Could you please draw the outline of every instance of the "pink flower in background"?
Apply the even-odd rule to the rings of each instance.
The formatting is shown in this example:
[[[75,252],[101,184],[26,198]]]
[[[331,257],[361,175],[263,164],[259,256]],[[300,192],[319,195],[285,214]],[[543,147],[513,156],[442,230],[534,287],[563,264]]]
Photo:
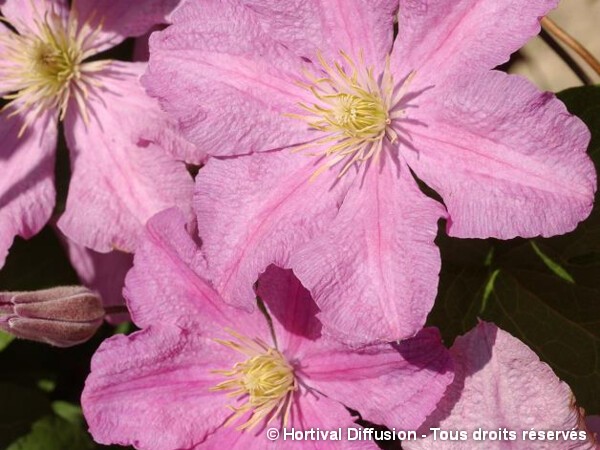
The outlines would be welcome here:
[[[102,299],[102,303],[107,312],[106,319],[111,323],[121,323],[131,319],[126,311],[124,298],[122,293],[126,274],[133,265],[133,254],[125,253],[116,250],[108,253],[99,253],[79,245],[68,239],[62,239],[70,261],[80,280],[84,285],[98,293]],[[116,308],[121,311],[115,313]]]
[[[258,281],[258,292],[272,320],[272,328],[258,307],[250,313],[227,306],[204,279],[205,263],[185,228],[185,217],[174,209],[161,213],[149,221],[147,231],[136,252],[134,266],[126,281],[126,296],[133,320],[141,330],[129,336],[116,336],[105,341],[95,355],[82,397],[82,406],[92,434],[98,443],[132,445],[140,449],[267,448],[266,427],[294,427],[298,430],[318,427],[327,430],[357,426],[345,406],[358,411],[365,420],[402,429],[415,429],[434,408],[453,378],[449,356],[436,329],[425,329],[415,337],[398,345],[376,345],[356,352],[322,335],[317,306],[290,271],[271,266]],[[356,441],[342,444],[344,448],[377,448],[372,441]],[[276,448],[297,447],[299,442],[279,441]],[[319,448],[341,448],[336,442],[319,442]]]
[[[47,223],[55,204],[54,167],[58,122],[63,121],[66,141],[71,153],[72,176],[65,211],[57,224],[72,241],[105,253],[115,248],[132,252],[141,227],[152,214],[169,206],[177,205],[185,209],[191,198],[192,181],[183,164],[174,160],[167,152],[173,145],[186,149],[190,145],[174,134],[171,123],[160,110],[156,101],[146,95],[138,80],[147,64],[104,60],[88,62],[89,58],[122,42],[125,38],[142,34],[157,23],[163,22],[166,14],[176,6],[178,0],[145,0],[133,3],[125,0],[78,0],[71,11],[64,0],[2,0],[0,6],[4,21],[0,26],[0,94],[9,102],[0,113],[0,242],[0,267],[15,236],[32,237]]]
[[[435,298],[440,260],[434,241],[438,219],[446,217],[448,234],[460,237],[548,236],[572,230],[591,210],[596,183],[595,170],[586,153],[589,131],[552,94],[540,92],[525,79],[489,70],[502,63],[540,29],[538,19],[556,5],[557,0],[511,0],[500,2],[477,0],[377,0],[322,1],[188,0],[172,16],[173,25],[151,38],[151,58],[144,84],[178,122],[180,130],[196,145],[213,156],[198,176],[195,201],[200,234],[213,284],[227,302],[242,307],[253,300],[252,283],[271,262],[292,269],[313,294],[328,332],[353,344],[412,337],[422,326]],[[421,193],[412,172],[442,196],[445,207]],[[398,38],[394,40],[394,20],[398,11]]]
[[[539,360],[538,356],[522,342],[490,323],[481,322],[475,329],[456,340],[451,350],[456,369],[456,376],[436,410],[427,420],[420,430],[431,436],[425,439],[403,443],[403,448],[411,450],[439,449],[444,450],[469,450],[480,448],[488,450],[520,448],[527,449],[595,449],[593,434],[585,426],[581,411],[575,406],[573,395],[568,385],[558,379],[549,366]],[[439,439],[434,440],[431,427],[446,430],[461,430],[467,433],[468,440],[443,442]],[[479,429],[496,432],[495,438],[488,434],[485,440],[474,441],[472,434]],[[546,434],[539,436],[538,431],[548,432],[553,430],[557,432],[551,437]],[[523,431],[534,436],[524,441]],[[514,432],[514,439],[510,439],[510,431]],[[561,433],[569,433],[568,439]]]

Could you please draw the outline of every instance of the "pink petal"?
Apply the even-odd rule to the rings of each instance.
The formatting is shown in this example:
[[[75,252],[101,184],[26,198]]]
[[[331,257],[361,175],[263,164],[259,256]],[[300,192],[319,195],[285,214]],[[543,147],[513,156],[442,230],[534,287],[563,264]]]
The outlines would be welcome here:
[[[314,239],[294,253],[290,265],[301,281],[311,292],[322,312],[320,317],[327,332],[356,346],[376,341],[385,342],[411,337],[422,327],[435,299],[440,265],[439,253],[434,241],[437,230],[437,220],[445,214],[441,205],[421,193],[406,166],[396,167],[390,158],[382,169],[374,165],[368,169],[365,177],[359,176],[346,197],[338,215],[321,236]]]
[[[330,223],[347,188],[349,176],[335,184],[327,172],[309,182],[317,167],[313,159],[302,154],[293,154],[287,150],[265,154],[258,154],[220,161],[215,159],[209,161],[197,179],[195,202],[199,231],[214,286],[228,303],[245,306],[254,299],[253,285],[262,271],[272,263],[286,268],[290,254],[301,244],[306,242]]]
[[[594,448],[589,442],[574,440],[556,441],[523,440],[522,431],[558,430],[569,431],[579,429],[581,417],[573,402],[573,395],[567,385],[559,380],[548,365],[541,362],[535,353],[520,341],[490,323],[482,322],[473,330],[456,340],[451,350],[455,363],[455,379],[438,408],[422,428],[428,435],[430,426],[448,430],[465,430],[468,434],[468,441],[434,441],[432,436],[422,440],[402,443],[408,450],[423,449],[436,449],[470,450],[474,448],[473,432],[479,428],[496,431],[503,428],[516,432],[516,440],[512,442],[487,439],[479,442],[479,447],[492,450],[511,448],[544,449],[589,449]]]
[[[0,22],[0,95],[4,96],[5,95],[12,92],[14,88],[11,84],[6,74],[14,65],[10,58],[6,53],[6,48],[3,44],[3,41],[10,38],[10,35],[14,33],[13,31]]]
[[[192,448],[219,427],[231,412],[226,406],[230,400],[222,392],[211,392],[209,388],[221,382],[220,376],[211,371],[217,368],[232,366],[228,353],[223,351],[220,344],[186,330],[167,326],[155,326],[130,336],[119,335],[106,340],[94,355],[91,368],[82,396],[82,407],[92,435],[97,442],[107,444],[134,445],[137,449],[154,450]]]
[[[80,244],[100,252],[107,252],[115,249],[133,252],[139,234],[147,219],[157,212],[172,206],[177,206],[191,215],[190,207],[193,182],[184,165],[172,159],[150,134],[164,134],[172,136],[168,120],[155,101],[147,96],[139,83],[139,77],[145,64],[113,62],[97,76],[101,86],[93,89],[87,102],[90,123],[85,123],[74,102],[70,105],[65,124],[66,138],[73,157],[73,170],[65,212],[58,222],[59,229],[71,239]],[[173,135],[173,146],[183,141]],[[159,131],[147,132],[152,127]]]
[[[597,444],[597,449],[600,449],[600,416],[596,415],[592,416],[586,416],[586,426],[589,432],[591,433]]]
[[[264,151],[303,143],[311,139],[313,134],[303,121],[288,117],[284,114],[297,112],[297,105],[305,94],[290,77],[237,55],[196,50],[173,42],[170,34],[178,31],[172,27],[154,34],[151,39],[151,55],[149,69],[143,81],[150,95],[159,98],[162,107],[176,119],[181,130],[189,140],[202,149],[209,149],[210,154],[218,156]]]
[[[177,119],[182,130],[190,140],[202,148],[209,148],[212,155],[229,155],[276,149],[306,142],[314,137],[304,122],[284,115],[299,112],[298,101],[315,102],[304,89],[295,85],[302,75],[302,67],[316,62],[318,49],[329,58],[341,59],[339,51],[344,50],[352,54],[364,49],[369,57],[382,61],[391,48],[393,13],[397,7],[397,0],[360,1],[356,2],[328,2],[313,0],[301,3],[288,0],[275,2],[251,1],[242,4],[236,1],[188,1],[172,15],[173,26],[152,36],[150,66],[144,82],[151,94],[159,98],[163,107]]]
[[[94,28],[101,26],[100,30],[93,45],[100,51],[113,47],[122,42],[126,38],[140,36],[147,32],[154,25],[167,23],[167,17],[181,0],[137,0],[133,3],[129,0],[76,0],[75,7],[81,22],[87,22]]]
[[[319,310],[316,304],[308,292],[290,270],[285,270],[272,265],[260,276],[258,283],[257,294],[264,302],[272,319],[272,324],[279,348],[287,355],[299,356],[302,350],[321,337],[321,322],[316,316]]]
[[[2,14],[16,29],[20,34],[26,34],[37,33],[39,28],[36,23],[43,23],[45,15],[50,12],[66,18],[69,12],[69,9],[67,0],[2,0],[0,7]]]
[[[596,186],[596,176],[593,164],[585,152],[591,135],[584,124],[577,118],[568,114],[563,104],[550,93],[541,93],[524,79],[498,72],[460,78],[443,88],[431,90],[429,97],[425,97],[412,117],[423,122],[426,126],[412,126],[409,134],[415,149],[403,151],[404,156],[416,174],[442,196],[449,212],[448,233],[454,236],[482,238],[493,237],[505,239],[515,237],[549,236],[570,231],[591,212]]]
[[[539,18],[545,15],[558,4],[558,0],[509,0],[497,1],[475,0],[412,0],[402,2],[399,12],[399,34],[394,46],[392,61],[392,67],[402,68],[407,73],[413,70],[417,72],[419,79],[436,83],[451,75],[461,75],[466,71],[489,70],[507,61],[510,56],[540,31]]]
[[[305,392],[296,396],[291,412],[291,419],[286,428],[290,433],[293,429],[299,432],[303,430],[316,429],[331,431],[337,431],[341,426],[343,442],[332,440],[309,440],[295,441],[288,437],[284,440],[282,430],[274,423],[273,428],[279,430],[279,437],[272,441],[267,438],[267,431],[271,426],[261,429],[243,432],[239,432],[232,427],[221,427],[204,442],[194,450],[231,449],[258,450],[271,449],[283,450],[292,449],[311,449],[315,450],[328,449],[360,450],[365,449],[378,449],[377,445],[373,442],[367,441],[347,441],[345,437],[347,428],[362,428],[353,422],[350,413],[339,403],[313,392]]]
[[[229,327],[251,338],[258,337],[266,342],[271,341],[263,314],[256,308],[250,313],[228,307],[206,281],[204,263],[197,246],[186,230],[186,220],[180,211],[173,209],[159,213],[149,221],[147,227],[135,256],[133,269],[127,274],[125,294],[133,320],[140,328],[157,323],[169,323],[186,324],[198,332],[210,337],[222,334],[224,328]]]
[[[409,430],[415,430],[435,408],[448,386],[453,381],[452,362],[449,353],[443,345],[438,331],[432,328],[428,328],[421,331],[416,337],[402,342],[398,345],[385,344],[368,347],[359,351],[354,351],[338,343],[324,339],[314,343],[312,354],[307,351],[302,360],[302,373],[306,384],[327,396],[338,401],[360,413],[362,418],[373,423]]]
[[[13,108],[9,108],[0,113],[0,174],[0,211],[0,268],[4,265],[6,256],[15,236],[20,236],[27,239],[38,233],[50,218],[55,202],[54,173],[55,151],[57,139],[57,122],[54,112],[43,113],[28,127],[22,136],[17,137],[25,118],[20,115],[9,117]]]
[[[83,247],[70,240],[64,238],[70,260],[82,283],[100,294],[104,306],[109,308],[107,317],[111,323],[118,323],[129,320],[129,313],[110,314],[110,307],[119,306],[124,306],[125,302],[122,293],[125,282],[125,276],[133,264],[133,255],[115,251],[104,254]]]
[[[354,421],[348,410],[336,401],[314,392],[303,392],[297,396],[296,401],[292,409],[291,420],[291,426],[297,429],[308,430],[306,429],[334,430],[340,427],[342,428],[343,445],[335,441],[303,441],[307,448],[317,450],[322,449],[375,449],[379,447],[373,442],[369,441],[347,440],[344,435],[348,428],[362,428],[354,422]],[[291,445],[282,448],[298,448],[297,441],[295,445]]]

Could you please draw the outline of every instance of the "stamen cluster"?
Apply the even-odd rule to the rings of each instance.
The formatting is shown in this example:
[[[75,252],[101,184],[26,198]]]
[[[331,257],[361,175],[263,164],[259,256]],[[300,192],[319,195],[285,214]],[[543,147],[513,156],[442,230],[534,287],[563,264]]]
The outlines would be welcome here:
[[[288,420],[293,399],[293,394],[297,389],[297,383],[293,368],[283,355],[276,349],[269,346],[260,339],[251,339],[241,335],[232,330],[226,330],[238,341],[220,340],[215,341],[249,357],[245,361],[236,363],[231,370],[217,370],[213,372],[223,375],[229,379],[218,384],[211,389],[215,391],[230,391],[227,396],[244,400],[241,406],[229,406],[235,413],[226,423],[231,424],[246,414],[250,414],[249,419],[237,428],[240,430],[250,429],[265,420],[269,423],[277,418],[281,418],[284,427]]]
[[[295,150],[325,146],[325,150],[312,154],[326,157],[325,163],[317,170],[316,175],[342,161],[346,162],[338,175],[343,176],[353,164],[365,162],[372,158],[378,158],[384,147],[384,139],[394,143],[398,137],[392,126],[393,120],[403,117],[405,113],[399,106],[412,75],[406,78],[396,91],[388,57],[382,74],[377,77],[373,67],[367,67],[361,53],[357,64],[345,52],[339,51],[344,63],[335,62],[332,67],[319,52],[318,57],[322,74],[319,78],[305,69],[304,76],[310,82],[299,82],[300,86],[310,91],[316,101],[311,105],[298,103],[308,114],[289,114],[289,116],[306,121],[311,128],[323,132],[325,136]]]
[[[24,111],[30,112],[21,132],[43,111],[57,108],[61,121],[65,116],[70,98],[74,97],[85,121],[87,117],[84,99],[88,96],[88,85],[93,82],[87,75],[102,69],[105,65],[104,61],[84,63],[84,60],[97,52],[92,44],[100,28],[92,29],[87,22],[80,26],[76,14],[72,11],[67,19],[52,11],[48,11],[42,18],[37,13],[32,25],[25,30],[23,26],[17,27],[21,32],[0,33],[0,44],[4,49],[5,58],[0,62],[0,71],[4,85],[9,87],[10,93],[3,97],[10,102],[5,107],[13,107],[12,115],[18,114]]]

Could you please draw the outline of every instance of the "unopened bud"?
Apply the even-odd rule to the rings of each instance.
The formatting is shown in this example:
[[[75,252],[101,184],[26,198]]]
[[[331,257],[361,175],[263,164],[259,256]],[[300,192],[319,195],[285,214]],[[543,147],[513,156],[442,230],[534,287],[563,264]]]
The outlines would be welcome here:
[[[44,290],[27,292],[0,292],[0,329],[5,331],[17,337],[46,343],[60,347],[69,347],[86,341],[93,336],[103,320],[105,314],[100,297],[95,293],[83,287],[77,286],[64,286]]]

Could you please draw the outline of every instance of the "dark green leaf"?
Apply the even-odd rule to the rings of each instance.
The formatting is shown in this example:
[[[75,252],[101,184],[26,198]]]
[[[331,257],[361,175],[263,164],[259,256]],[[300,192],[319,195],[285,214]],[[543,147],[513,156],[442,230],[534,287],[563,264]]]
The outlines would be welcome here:
[[[492,240],[484,241],[451,239],[443,236],[438,239],[443,259],[439,294],[428,322],[440,327],[445,341],[450,344],[455,337],[466,332],[476,323],[477,317],[493,322],[522,340],[553,368],[559,377],[569,384],[576,396],[578,404],[592,414],[600,414],[600,199],[597,193],[595,207],[590,217],[568,234],[547,239],[499,241]],[[600,86],[570,89],[559,94],[571,112],[578,115],[592,130],[592,138],[589,151],[598,169],[600,161]],[[487,252],[494,257],[481,258]]]
[[[23,387],[15,384],[4,383],[0,383],[0,396],[1,400],[0,417],[0,448],[4,448],[20,436],[28,432],[32,423],[47,414],[51,413],[50,403],[47,399],[44,393],[34,388]]]
[[[14,339],[14,336],[13,336],[2,331],[0,331],[0,351],[4,350]]]
[[[49,415],[44,417],[33,424],[31,432],[12,443],[7,450],[93,450],[96,448],[88,433],[81,426],[73,424],[61,417]]]

